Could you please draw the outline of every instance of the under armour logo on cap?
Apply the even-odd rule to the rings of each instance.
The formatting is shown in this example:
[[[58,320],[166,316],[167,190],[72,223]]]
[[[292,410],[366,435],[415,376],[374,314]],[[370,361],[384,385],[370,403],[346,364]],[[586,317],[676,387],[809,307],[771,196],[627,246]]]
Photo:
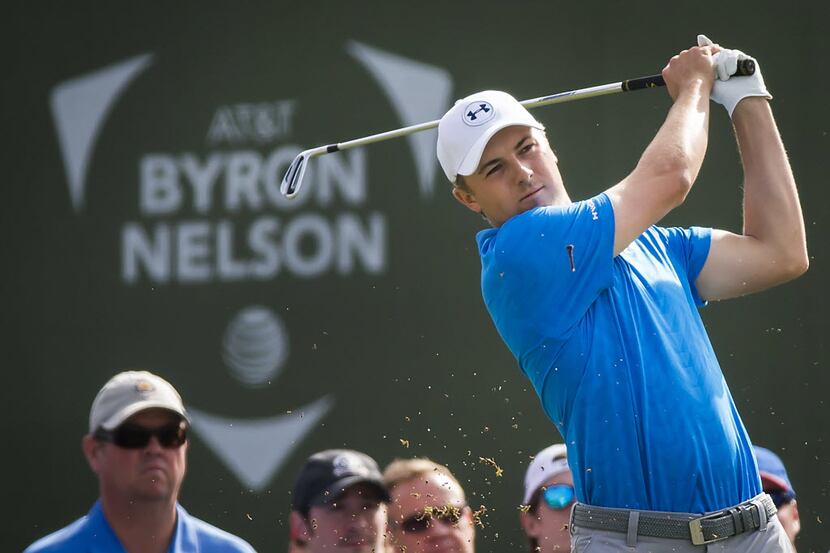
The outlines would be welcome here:
[[[495,116],[495,110],[489,102],[483,101],[474,101],[467,106],[464,115],[464,122],[471,126],[477,126],[485,123]]]

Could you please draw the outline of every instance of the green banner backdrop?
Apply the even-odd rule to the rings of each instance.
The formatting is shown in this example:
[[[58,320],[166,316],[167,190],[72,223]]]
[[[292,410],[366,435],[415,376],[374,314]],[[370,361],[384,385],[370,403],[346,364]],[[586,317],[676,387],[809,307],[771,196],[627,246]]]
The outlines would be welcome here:
[[[670,56],[691,44],[699,31],[759,58],[801,191],[813,267],[802,279],[756,296],[708,306],[703,315],[739,409],[754,441],[780,452],[796,488],[803,525],[800,550],[825,552],[830,544],[826,328],[828,139],[826,2],[799,7],[764,0],[711,6],[655,2],[380,3],[358,2],[239,3],[220,5],[165,3],[127,8],[110,3],[19,6],[9,12],[4,36],[3,141],[6,193],[2,220],[8,264],[4,274],[6,497],[2,549],[16,550],[84,514],[98,494],[79,447],[94,393],[116,370],[147,367],[175,383],[195,417],[183,503],[193,514],[245,538],[261,551],[280,551],[286,542],[291,483],[305,456],[328,447],[349,447],[368,452],[383,465],[396,457],[429,456],[456,471],[474,505],[488,508],[478,539],[480,551],[524,550],[518,519],[522,477],[531,454],[560,439],[482,308],[474,234],[484,223],[453,202],[434,156],[434,131],[312,161],[301,198],[290,204],[276,192],[282,173],[298,150],[438,118],[454,99],[483,88],[500,88],[526,98],[659,72]],[[625,176],[660,125],[671,102],[664,90],[652,90],[539,109],[573,198],[592,196]],[[727,114],[713,109],[708,157],[691,197],[666,222],[740,229],[741,170]],[[505,471],[500,477],[481,458],[493,458]]]

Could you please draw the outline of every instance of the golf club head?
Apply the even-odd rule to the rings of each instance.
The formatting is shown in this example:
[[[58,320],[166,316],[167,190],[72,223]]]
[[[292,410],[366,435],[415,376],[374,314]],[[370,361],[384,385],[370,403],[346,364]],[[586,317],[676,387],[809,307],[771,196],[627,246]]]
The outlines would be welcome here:
[[[280,191],[286,198],[291,199],[298,193],[302,185],[302,180],[307,167],[307,163],[309,158],[308,153],[308,149],[297,155],[288,168],[284,176],[280,186]]]

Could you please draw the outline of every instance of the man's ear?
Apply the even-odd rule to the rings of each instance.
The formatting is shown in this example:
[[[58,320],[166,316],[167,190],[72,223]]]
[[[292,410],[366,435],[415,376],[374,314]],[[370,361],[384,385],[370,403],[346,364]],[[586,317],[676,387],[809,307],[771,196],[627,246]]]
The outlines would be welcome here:
[[[800,532],[801,525],[800,527],[800,516],[798,511],[797,502],[794,498],[792,501],[793,516],[793,520],[798,524],[798,528]]]
[[[97,474],[99,466],[98,454],[102,445],[89,434],[87,434],[82,438],[82,442],[81,444],[84,455],[92,471]]]
[[[454,186],[452,190],[452,194],[457,201],[469,209],[477,213],[481,213],[481,208],[472,193],[457,186]]]
[[[292,511],[290,515],[290,534],[291,538],[299,541],[306,542],[313,533],[313,530],[310,524],[302,514],[296,511]]]

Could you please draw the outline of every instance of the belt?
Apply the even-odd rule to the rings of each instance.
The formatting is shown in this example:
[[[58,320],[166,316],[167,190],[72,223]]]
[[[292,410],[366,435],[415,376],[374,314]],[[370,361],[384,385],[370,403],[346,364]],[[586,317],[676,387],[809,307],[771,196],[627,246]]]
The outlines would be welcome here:
[[[766,493],[742,504],[719,511],[702,515],[679,513],[668,513],[599,507],[576,503],[572,515],[572,525],[579,527],[625,533],[662,538],[685,539],[697,546],[718,541],[766,526],[766,521],[778,512],[775,505]]]

